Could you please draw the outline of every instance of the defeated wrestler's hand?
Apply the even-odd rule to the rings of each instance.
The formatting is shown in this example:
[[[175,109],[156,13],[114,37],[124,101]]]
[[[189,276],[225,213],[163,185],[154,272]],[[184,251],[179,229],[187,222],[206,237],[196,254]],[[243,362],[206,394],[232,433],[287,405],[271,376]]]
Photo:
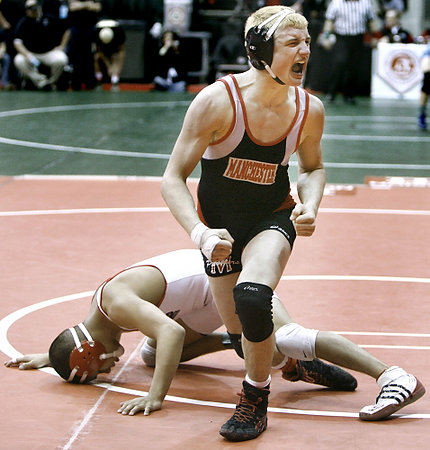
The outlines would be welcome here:
[[[201,247],[203,252],[207,257],[210,252],[210,257],[209,259],[213,262],[222,261],[226,259],[230,256],[232,249],[232,245],[234,240],[230,234],[226,229],[208,229],[203,233]],[[218,239],[214,239],[215,236]]]
[[[309,209],[303,204],[297,204],[293,210],[290,217],[294,225],[296,232],[298,236],[311,236],[315,229],[315,220],[316,218],[314,210]]]
[[[144,411],[144,415],[149,415],[153,411],[160,410],[161,408],[162,401],[152,399],[148,396],[144,397],[140,397],[129,400],[121,403],[121,407],[116,411],[125,415],[134,415],[140,411]]]
[[[23,355],[19,357],[9,360],[3,364],[7,367],[17,367],[21,370],[37,369],[40,368],[50,366],[49,355],[46,353],[42,354],[33,354]]]

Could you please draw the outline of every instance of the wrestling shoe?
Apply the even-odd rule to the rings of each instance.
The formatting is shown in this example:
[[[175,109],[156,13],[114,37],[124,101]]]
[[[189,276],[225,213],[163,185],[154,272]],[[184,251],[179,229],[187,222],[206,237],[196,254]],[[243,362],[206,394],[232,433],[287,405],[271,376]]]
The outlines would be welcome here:
[[[393,366],[388,369],[378,378],[377,383],[382,390],[376,399],[375,404],[362,408],[359,414],[360,419],[366,421],[374,421],[384,419],[405,406],[414,402],[424,395],[425,389],[421,382],[412,375],[407,373],[399,367]]]
[[[337,366],[328,364],[316,358],[310,361],[305,361],[289,358],[286,364],[281,368],[282,372],[282,377],[286,380],[294,382],[299,380],[310,383],[325,386],[336,390],[345,391],[354,391],[357,386],[357,380],[349,373]]]
[[[259,436],[267,427],[267,413],[269,390],[269,386],[262,389],[257,388],[244,381],[242,391],[239,395],[240,399],[235,412],[231,418],[220,428],[220,434],[228,440],[233,441],[243,441],[253,439]]]

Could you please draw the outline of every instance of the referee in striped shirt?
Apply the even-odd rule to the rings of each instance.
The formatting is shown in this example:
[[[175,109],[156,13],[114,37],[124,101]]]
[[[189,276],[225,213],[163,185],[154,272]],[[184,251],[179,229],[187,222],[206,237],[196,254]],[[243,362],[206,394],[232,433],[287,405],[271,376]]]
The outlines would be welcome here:
[[[377,30],[375,21],[376,17],[376,13],[370,0],[332,0],[327,9],[326,14],[326,18],[323,30],[324,35],[327,36],[333,32],[336,37],[336,41],[334,45],[333,52],[332,71],[327,98],[327,102],[333,102],[338,91],[343,92],[345,102],[355,105],[355,78],[360,60],[360,55],[363,45],[364,33],[368,30],[373,33]]]

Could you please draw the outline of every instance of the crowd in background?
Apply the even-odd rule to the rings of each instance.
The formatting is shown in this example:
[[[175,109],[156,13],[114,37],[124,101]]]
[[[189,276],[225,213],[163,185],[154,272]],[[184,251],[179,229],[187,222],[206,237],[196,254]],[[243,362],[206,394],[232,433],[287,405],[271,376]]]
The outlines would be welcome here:
[[[102,20],[102,3],[98,0],[81,1],[77,0],[0,0],[0,59],[2,68],[1,77],[2,89],[72,90],[93,89],[101,82],[108,81],[117,86],[119,81],[124,59],[125,33],[118,20]]]
[[[128,15],[120,10],[115,0],[0,0],[0,45],[1,89],[74,90],[91,90],[104,83],[110,83],[115,90],[120,80],[125,58],[126,34],[121,24],[121,18],[144,20],[146,33],[143,57],[149,62],[145,66],[155,89],[171,91],[184,91],[189,81],[187,66],[190,58],[201,56],[185,55],[180,34],[163,27],[163,1],[150,0],[135,3],[135,10],[129,8]],[[401,43],[425,42],[429,36],[425,30],[420,36],[414,36],[401,24],[402,15],[407,8],[407,0],[243,0],[234,2],[225,0],[194,0],[190,29],[211,32],[210,67],[206,82],[211,82],[222,74],[222,67],[236,65],[239,69],[246,68],[247,62],[242,36],[243,24],[247,14],[263,5],[278,4],[290,6],[304,14],[308,18],[313,50],[333,54],[332,71],[327,91],[327,102],[333,101],[337,93],[342,92],[346,102],[354,103],[354,77],[359,72],[360,52],[363,47],[374,47],[378,42]],[[199,18],[199,8],[222,8],[227,5],[236,6],[224,20],[218,34],[213,30],[205,30],[205,24]],[[344,3],[362,5],[356,18],[345,18]],[[310,59],[306,83],[312,90],[312,78],[314,59]]]

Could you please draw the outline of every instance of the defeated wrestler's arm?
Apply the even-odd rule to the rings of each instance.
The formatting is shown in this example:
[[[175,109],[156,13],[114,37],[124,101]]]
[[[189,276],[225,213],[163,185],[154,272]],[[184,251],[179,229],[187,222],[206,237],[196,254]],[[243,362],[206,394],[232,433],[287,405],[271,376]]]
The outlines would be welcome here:
[[[178,367],[182,351],[185,333],[183,327],[168,317],[157,307],[151,303],[144,301],[131,290],[118,283],[105,286],[104,297],[106,311],[112,321],[124,328],[137,329],[147,336],[156,340],[158,349],[156,357],[156,365],[148,395],[122,402],[118,412],[127,415],[133,415],[143,410],[146,416],[153,411],[159,410]],[[110,305],[107,300],[109,297],[118,299]]]
[[[39,354],[29,354],[18,357],[5,362],[4,365],[7,367],[17,367],[21,370],[37,369],[45,367],[50,367],[49,357],[48,353],[41,353]]]

